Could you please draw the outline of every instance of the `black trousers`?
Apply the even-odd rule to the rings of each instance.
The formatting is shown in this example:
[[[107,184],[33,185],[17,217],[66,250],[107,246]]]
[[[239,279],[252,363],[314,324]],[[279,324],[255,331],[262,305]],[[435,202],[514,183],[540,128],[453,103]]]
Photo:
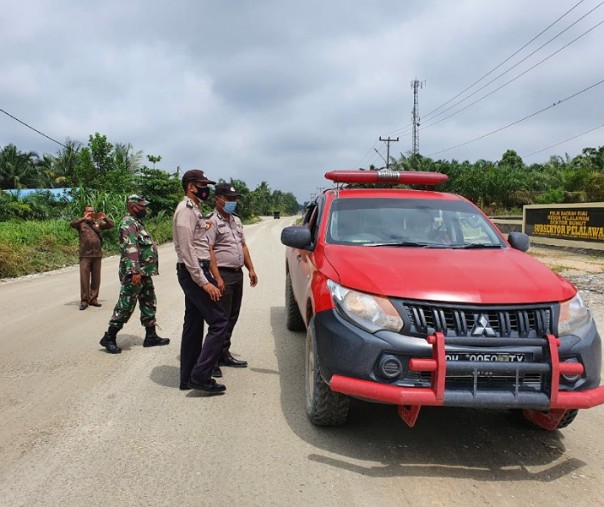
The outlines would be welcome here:
[[[185,311],[181,344],[180,385],[187,385],[190,379],[203,383],[210,379],[212,369],[221,354],[228,327],[228,319],[222,307],[216,302],[212,301],[207,293],[198,284],[194,282],[186,268],[177,269],[178,281],[185,295]],[[204,268],[204,275],[211,281],[215,281],[209,271]],[[204,321],[208,323],[209,329],[203,341]]]
[[[242,302],[243,290],[243,270],[235,271],[230,270],[218,267],[220,274],[225,284],[225,292],[219,301],[220,306],[224,309],[226,315],[229,321],[228,328],[223,348],[223,354],[228,354],[231,344],[231,337],[239,316]]]

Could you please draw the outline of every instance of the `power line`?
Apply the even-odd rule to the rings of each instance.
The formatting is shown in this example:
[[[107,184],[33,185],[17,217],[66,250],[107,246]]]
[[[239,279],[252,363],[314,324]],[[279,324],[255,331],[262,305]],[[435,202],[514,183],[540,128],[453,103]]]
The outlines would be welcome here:
[[[520,119],[500,128],[465,142],[430,154],[429,157],[452,150],[482,139],[504,130],[520,123],[552,108],[573,98],[591,89],[604,83],[604,79],[593,84],[563,99],[561,99],[546,107]]]
[[[32,130],[41,135],[65,148],[67,148],[67,146],[33,127],[16,117],[4,110],[4,109],[0,108],[0,112],[1,112]]]
[[[537,39],[584,2],[584,0],[580,0],[573,6],[564,13],[553,22],[540,32],[511,55],[496,66],[473,83],[435,109],[426,114],[426,119],[460,96],[480,82],[506,63]],[[411,130],[405,131],[414,125],[411,123],[397,129],[389,133],[388,136],[398,135],[403,136],[411,133]],[[374,142],[374,144],[366,151],[358,165],[360,166],[362,162],[375,147],[378,142]]]
[[[604,23],[604,19],[591,28],[574,39],[565,45],[524,71],[495,89],[479,98],[473,102],[447,116],[425,126],[423,129],[426,129],[438,124],[460,113],[495,93],[512,82],[518,79],[557,54],[596,28]]]
[[[522,158],[527,158],[534,155],[545,151],[560,145],[578,138],[586,134],[604,127],[604,123],[600,125],[592,128],[583,132],[572,137],[559,142],[542,149],[533,152],[527,155],[523,155]]]
[[[363,162],[373,149],[375,149],[376,145],[377,145],[378,141],[375,141],[372,146],[368,149],[359,161],[355,166],[356,167],[362,167],[362,164]],[[372,160],[371,156],[370,159],[371,160]]]
[[[449,103],[462,95],[467,91],[483,80],[518,54],[566,16],[585,1],[581,0],[568,10],[538,34],[507,58],[466,88],[440,106],[425,115],[425,120],[434,113],[445,106]],[[548,43],[551,42],[552,38]]]
[[[604,20],[594,26],[551,54],[517,76],[485,95],[483,97],[448,116],[423,127],[428,128],[449,118],[468,108],[487,97],[498,91],[543,63],[602,24]],[[499,75],[461,100],[452,105],[434,117],[432,120],[450,110],[456,106],[464,102],[518,66],[543,48],[584,18],[594,10],[604,4],[604,0],[593,9],[570,25],[564,30],[532,52],[527,56]]]
[[[377,153],[383,161],[387,164],[388,164],[387,160],[384,158],[377,148],[374,148],[375,153]]]

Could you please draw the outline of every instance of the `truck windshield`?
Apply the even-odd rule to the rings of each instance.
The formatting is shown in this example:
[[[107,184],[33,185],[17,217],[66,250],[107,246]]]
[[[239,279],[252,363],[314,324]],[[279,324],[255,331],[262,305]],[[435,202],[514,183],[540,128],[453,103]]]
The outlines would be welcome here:
[[[331,206],[326,239],[328,243],[379,247],[388,246],[438,248],[505,248],[505,243],[495,227],[475,206],[466,201],[384,198],[341,198],[334,200]]]

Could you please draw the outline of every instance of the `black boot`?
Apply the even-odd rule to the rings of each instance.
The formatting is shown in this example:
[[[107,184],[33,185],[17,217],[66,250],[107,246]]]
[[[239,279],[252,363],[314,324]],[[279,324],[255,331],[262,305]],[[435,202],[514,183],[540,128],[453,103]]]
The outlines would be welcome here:
[[[240,368],[244,368],[248,365],[247,361],[237,359],[232,356],[230,352],[226,351],[228,352],[223,353],[222,357],[220,358],[219,363],[222,366],[226,366]]]
[[[122,349],[116,345],[116,336],[119,329],[113,326],[109,326],[108,330],[100,340],[100,345],[106,348],[107,352],[113,354],[117,354],[121,353]]]
[[[147,347],[168,345],[170,343],[170,339],[166,338],[162,338],[157,335],[156,331],[155,326],[146,327],[146,335],[145,339],[143,343],[143,347]]]

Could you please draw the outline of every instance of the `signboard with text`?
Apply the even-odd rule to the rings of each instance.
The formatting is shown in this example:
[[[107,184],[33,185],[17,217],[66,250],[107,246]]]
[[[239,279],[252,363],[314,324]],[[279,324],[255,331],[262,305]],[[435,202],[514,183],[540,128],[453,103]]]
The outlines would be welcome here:
[[[571,207],[556,207],[552,204],[552,207],[539,207],[533,208],[525,205],[525,233],[531,236],[537,236],[558,239],[604,242],[604,207],[582,207],[578,205]]]

